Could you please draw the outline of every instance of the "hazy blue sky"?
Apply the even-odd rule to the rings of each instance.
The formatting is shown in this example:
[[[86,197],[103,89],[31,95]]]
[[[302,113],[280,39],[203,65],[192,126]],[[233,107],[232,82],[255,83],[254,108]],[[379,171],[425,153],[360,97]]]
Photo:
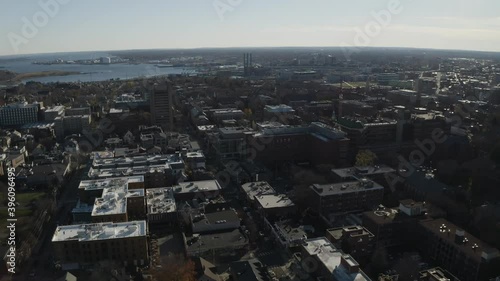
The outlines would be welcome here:
[[[66,0],[68,4],[60,5],[58,13],[48,19],[48,23],[40,28],[33,38],[25,38],[22,31],[24,17],[33,23],[33,15],[44,13],[39,3],[57,0],[5,0],[0,2],[0,55],[55,52],[155,48],[230,47],[239,46],[330,46],[355,45],[356,28],[364,29],[373,18],[371,13],[387,9],[388,3],[395,0],[198,0]],[[400,0],[402,11],[392,15],[391,23],[382,28],[378,36],[372,36],[362,45],[373,46],[393,46],[500,51],[500,0]],[[221,9],[229,3],[237,3],[223,14],[215,8],[214,3]],[[11,44],[12,38],[18,40],[17,49]]]

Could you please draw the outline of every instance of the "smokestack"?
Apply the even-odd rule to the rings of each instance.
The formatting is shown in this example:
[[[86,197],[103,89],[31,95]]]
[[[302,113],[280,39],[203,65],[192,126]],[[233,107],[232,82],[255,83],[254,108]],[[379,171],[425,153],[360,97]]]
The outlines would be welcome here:
[[[248,73],[249,56],[249,54],[248,53],[244,53],[243,55],[244,61],[244,74],[247,75]]]

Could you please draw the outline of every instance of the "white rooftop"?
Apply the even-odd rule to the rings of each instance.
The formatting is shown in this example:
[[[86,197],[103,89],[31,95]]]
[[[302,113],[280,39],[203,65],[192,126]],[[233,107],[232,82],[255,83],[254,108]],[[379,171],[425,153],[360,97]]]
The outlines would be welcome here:
[[[316,238],[307,240],[303,245],[304,248],[310,256],[317,256],[318,258],[330,272],[333,272],[335,266],[340,264],[342,253],[335,248],[331,242],[324,237],[319,237],[321,238]]]
[[[83,189],[87,191],[92,190],[99,190],[114,186],[128,186],[128,183],[133,183],[144,182],[144,176],[140,175],[142,176],[121,177],[117,178],[110,178],[93,180],[89,180],[81,181],[79,187],[79,189]]]
[[[112,186],[104,188],[101,198],[96,198],[94,204],[92,212],[92,216],[98,216],[119,214],[123,214],[127,212],[127,197],[139,197],[144,196],[144,189],[135,189],[129,190],[127,185],[122,185]]]
[[[296,111],[291,107],[287,105],[283,104],[279,104],[281,105],[266,105],[265,108],[266,111],[274,113],[292,113]]]
[[[51,242],[74,241],[72,240],[81,241],[89,241],[113,239],[146,236],[147,232],[146,223],[145,221],[133,221],[129,222],[115,223],[110,222],[106,223],[72,225],[58,226],[55,231]]]
[[[130,167],[141,166],[173,164],[179,164],[183,163],[181,156],[178,154],[164,154],[162,155],[144,155],[129,157],[107,158],[94,158],[92,165],[93,168],[107,168]]]
[[[334,280],[344,281],[370,281],[371,279],[362,271],[350,273],[341,263],[342,257],[351,266],[358,266],[358,263],[349,255],[344,254],[342,251],[338,250],[324,237],[309,239],[303,244],[303,248],[312,256],[316,256],[323,265],[335,277]]]
[[[252,182],[246,183],[242,185],[242,188],[250,199],[251,200],[255,200],[255,197],[261,195],[265,195],[274,194],[276,193],[274,189],[270,186],[268,182],[264,181],[259,181],[261,182]]]
[[[149,173],[155,173],[162,172],[160,173],[170,172],[173,170],[179,170],[175,168],[183,169],[184,165],[183,162],[180,162],[180,166],[176,167],[173,167],[169,164],[165,164],[142,166],[125,167],[111,168],[90,168],[88,174],[89,178],[108,178],[115,177],[132,176],[143,175]]]
[[[195,152],[187,152],[186,157],[189,158],[204,158],[204,155],[202,151],[197,151]]]
[[[268,195],[264,195],[256,196],[255,198],[260,204],[263,208],[273,208],[288,207],[296,205],[284,194],[266,194]]]
[[[309,187],[320,196],[327,196],[340,194],[347,193],[355,193],[367,191],[380,190],[385,188],[377,183],[373,181],[366,178],[360,178],[359,180],[355,180],[337,183],[325,184],[314,184]]]
[[[184,182],[180,183],[176,186],[173,187],[175,193],[193,193],[198,192],[217,191],[221,189],[221,187],[217,180],[203,180],[205,181],[200,181]]]
[[[175,212],[176,210],[176,205],[175,201],[172,187],[165,187],[161,188],[154,188],[146,190],[148,214],[155,214]]]

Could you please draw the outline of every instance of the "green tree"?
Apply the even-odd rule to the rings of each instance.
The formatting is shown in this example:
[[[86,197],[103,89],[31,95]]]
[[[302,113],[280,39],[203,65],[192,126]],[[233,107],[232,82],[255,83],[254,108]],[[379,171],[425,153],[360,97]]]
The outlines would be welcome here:
[[[355,165],[358,166],[367,166],[374,165],[374,164],[377,159],[377,158],[376,154],[369,150],[361,150],[357,153],[356,157],[356,161]]]

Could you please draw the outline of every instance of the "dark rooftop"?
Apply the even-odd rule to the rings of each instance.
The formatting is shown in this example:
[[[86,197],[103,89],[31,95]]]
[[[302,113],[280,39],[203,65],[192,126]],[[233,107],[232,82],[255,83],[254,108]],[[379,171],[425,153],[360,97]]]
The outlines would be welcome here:
[[[376,175],[389,173],[391,172],[395,172],[395,169],[392,168],[384,165],[377,165],[373,166],[353,167],[337,169],[332,169],[332,172],[342,178],[351,177],[356,176],[354,177],[365,176]]]
[[[365,178],[364,178],[357,181],[353,181],[337,183],[325,184],[315,184],[309,187],[321,196],[326,196],[335,194],[348,193],[360,191],[370,189],[370,190],[379,189],[384,189],[381,185],[370,180]]]
[[[188,243],[187,248],[187,252],[204,252],[210,250],[222,249],[229,248],[241,248],[248,244],[248,241],[244,234],[238,229],[233,230],[225,232],[210,234],[200,234],[198,239],[193,243],[189,246],[189,241],[194,238],[187,238]]]
[[[499,251],[479,239],[464,231],[455,225],[444,219],[440,218],[440,219],[420,221],[420,225],[449,244],[465,254],[470,258],[479,261],[486,256],[492,257],[493,256],[499,256]],[[463,235],[463,239],[460,243],[456,243],[456,233],[460,233]]]

